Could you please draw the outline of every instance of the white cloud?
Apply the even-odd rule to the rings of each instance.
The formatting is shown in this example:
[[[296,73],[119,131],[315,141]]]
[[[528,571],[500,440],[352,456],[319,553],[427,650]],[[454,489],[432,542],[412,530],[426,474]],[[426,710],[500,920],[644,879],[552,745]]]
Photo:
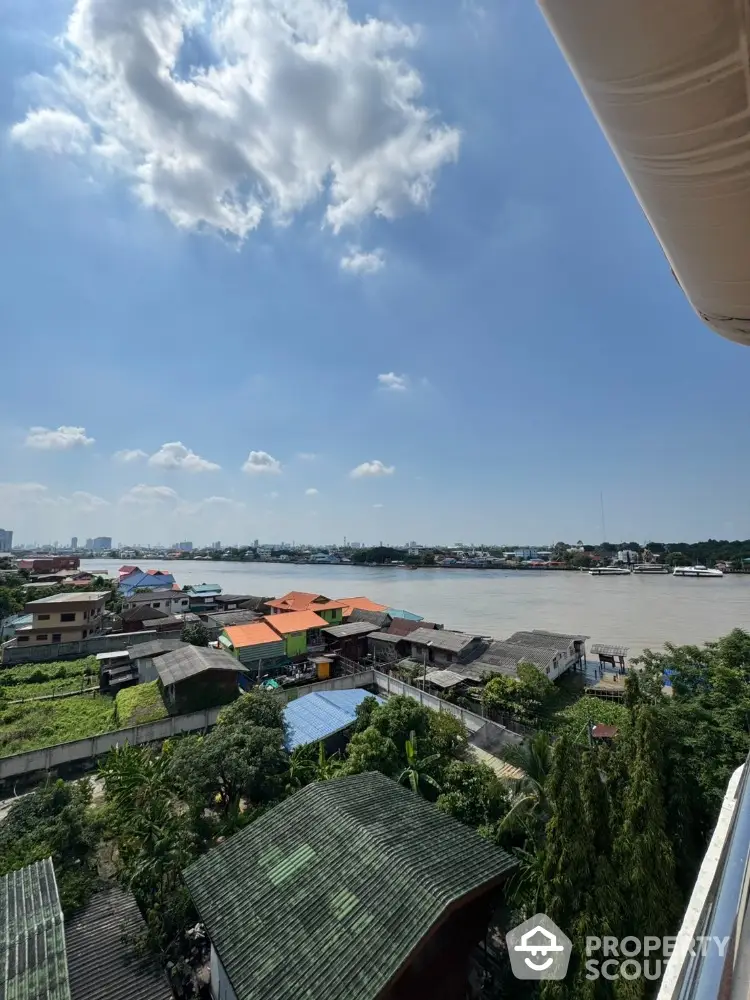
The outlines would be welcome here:
[[[277,474],[281,472],[281,466],[280,462],[265,451],[250,451],[248,458],[242,467],[244,472],[254,474]]]
[[[378,374],[377,378],[381,388],[391,391],[401,392],[407,390],[409,382],[407,375],[398,375],[393,372]]]
[[[31,482],[26,482],[22,483],[0,483],[0,501],[5,505],[12,506],[10,505],[33,503],[39,502],[48,492],[48,488],[42,484]]]
[[[174,502],[179,501],[179,497],[175,490],[167,486],[153,486],[145,484],[138,484],[130,489],[127,493],[120,498],[120,502],[124,503],[147,504],[170,502]]]
[[[196,502],[183,502],[177,508],[176,513],[194,515],[217,509],[228,512],[244,510],[245,505],[241,502],[222,496],[211,496]]]
[[[77,0],[63,35],[61,62],[43,82],[45,101],[11,129],[11,138],[27,147],[65,154],[88,151],[88,161],[123,177],[144,205],[159,209],[179,228],[212,228],[242,239],[266,217],[279,224],[321,201],[326,223],[335,233],[372,215],[392,219],[411,209],[427,209],[438,170],[458,156],[460,132],[439,122],[421,100],[422,80],[403,55],[417,44],[418,32],[408,26],[374,17],[355,21],[342,0]],[[184,66],[186,37],[208,57],[202,66]]]
[[[75,491],[70,498],[73,505],[83,512],[92,513],[101,508],[109,505],[109,502],[99,496],[83,491]]]
[[[301,452],[297,454],[297,458],[302,461],[306,461],[308,462],[315,461],[318,457],[316,453],[308,452]]]
[[[384,507],[385,506],[381,503],[377,503],[372,505],[374,509],[380,509]]]
[[[94,438],[86,436],[85,427],[61,426],[56,429],[50,429],[43,427],[31,427],[25,440],[25,445],[38,450],[69,450],[79,446],[88,446],[94,443]]]
[[[305,495],[308,496],[315,496],[319,493],[318,489],[314,488],[309,488],[305,490]]]
[[[42,150],[57,154],[79,155],[86,152],[91,142],[91,133],[89,125],[73,114],[64,110],[44,108],[27,113],[25,120],[16,124],[11,128],[11,138],[28,149],[33,150]]]
[[[379,460],[375,460],[362,463],[350,472],[351,478],[374,477],[379,476],[392,475],[395,471],[395,466],[387,466]]]
[[[373,274],[382,270],[385,265],[385,259],[383,250],[377,249],[368,252],[356,247],[350,247],[349,253],[341,258],[340,263],[341,269],[354,274]]]
[[[220,466],[201,457],[185,446],[180,442],[172,442],[163,444],[160,449],[148,458],[149,465],[163,469],[180,470],[192,473],[198,473],[219,470]]]
[[[114,460],[123,463],[131,463],[147,457],[147,453],[140,449],[125,449],[115,452],[113,455]]]
[[[269,499],[276,499],[278,498],[280,494],[275,491],[273,491],[268,494]]]

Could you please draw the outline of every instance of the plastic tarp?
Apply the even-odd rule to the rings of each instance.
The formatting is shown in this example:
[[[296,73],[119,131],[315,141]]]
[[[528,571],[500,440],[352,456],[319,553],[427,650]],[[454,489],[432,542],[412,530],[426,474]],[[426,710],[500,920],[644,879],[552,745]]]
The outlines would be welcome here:
[[[750,66],[748,52],[749,0],[537,0],[561,48],[669,260],[674,274],[697,313],[716,333],[742,344],[750,344]]]

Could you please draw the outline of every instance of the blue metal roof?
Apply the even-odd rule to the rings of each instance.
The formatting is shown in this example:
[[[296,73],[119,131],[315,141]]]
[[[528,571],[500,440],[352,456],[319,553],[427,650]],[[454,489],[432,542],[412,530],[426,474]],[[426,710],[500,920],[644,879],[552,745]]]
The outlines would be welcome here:
[[[353,724],[356,720],[356,709],[370,693],[363,689],[350,689],[310,693],[287,704],[284,711],[284,719],[287,729],[286,747],[288,751],[320,741]],[[378,698],[379,703],[383,704],[383,699]]]
[[[394,617],[413,621],[424,621],[423,616],[420,616],[403,609],[388,608],[387,612],[393,619]]]

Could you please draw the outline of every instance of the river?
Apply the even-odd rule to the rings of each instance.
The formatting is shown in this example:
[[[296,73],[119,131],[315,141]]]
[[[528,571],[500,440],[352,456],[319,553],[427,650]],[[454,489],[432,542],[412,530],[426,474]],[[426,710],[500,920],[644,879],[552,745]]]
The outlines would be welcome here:
[[[281,564],[160,560],[143,564],[143,568],[160,568],[173,573],[178,584],[218,583],[226,593],[278,596],[290,590],[320,592],[332,598],[363,595],[388,606],[407,609],[446,626],[502,638],[519,629],[544,629],[590,635],[592,641],[628,645],[632,657],[648,647],[658,650],[666,640],[678,643],[698,643],[717,638],[736,627],[750,628],[750,575],[729,575],[719,579],[697,579],[654,576],[591,577],[587,573],[552,571],[405,570],[400,568],[371,569],[352,566],[285,565]],[[82,559],[81,568],[115,575],[122,562],[109,559]]]

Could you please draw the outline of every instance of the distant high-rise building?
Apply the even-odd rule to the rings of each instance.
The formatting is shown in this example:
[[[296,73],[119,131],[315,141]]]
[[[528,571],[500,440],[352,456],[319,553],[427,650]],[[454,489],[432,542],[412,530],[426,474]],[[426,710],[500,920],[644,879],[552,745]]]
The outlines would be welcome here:
[[[90,540],[90,546],[87,542],[87,547],[94,551],[108,551],[112,549],[112,540],[111,536],[99,536]]]
[[[12,550],[13,530],[8,530],[0,529],[0,553],[8,553]]]
[[[193,543],[190,541],[183,541],[177,543],[175,547],[177,551],[187,552],[191,552],[193,549]]]
[[[221,549],[221,543],[220,541],[216,541],[211,543],[211,550],[214,551],[220,551]]]
[[[77,536],[73,536],[71,540],[71,547],[73,550],[77,550],[78,546],[78,540]]]
[[[257,549],[259,545],[259,541],[256,537],[253,542],[253,546],[251,546],[255,549]]]

